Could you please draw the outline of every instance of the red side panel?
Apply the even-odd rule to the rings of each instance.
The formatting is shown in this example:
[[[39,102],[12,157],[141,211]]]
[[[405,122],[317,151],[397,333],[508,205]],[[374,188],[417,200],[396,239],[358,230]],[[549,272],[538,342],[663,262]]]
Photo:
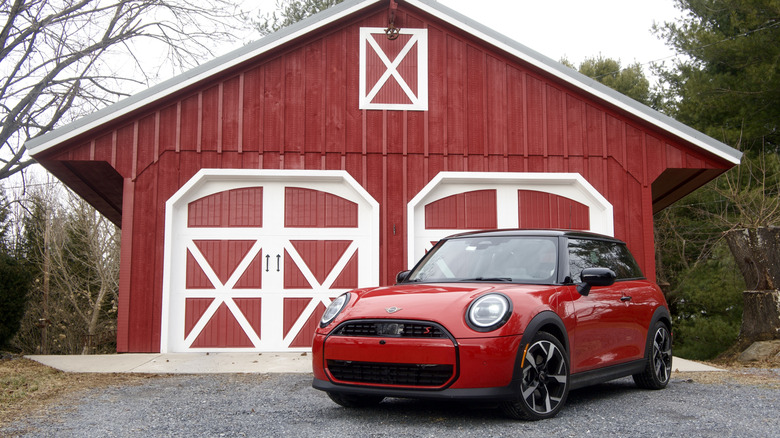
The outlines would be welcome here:
[[[287,187],[285,191],[285,227],[326,228],[336,227],[341,228],[354,228],[358,226],[358,217],[357,204],[335,195],[311,189]]]
[[[261,320],[262,298],[234,298],[233,300],[241,311],[244,316],[250,324],[259,338],[261,338]]]
[[[214,300],[213,298],[187,298],[185,305],[185,329],[184,334],[185,338],[189,335],[192,329],[201,318],[209,306]]]
[[[255,257],[234,287],[236,289],[242,289],[246,288],[253,289],[260,289],[262,286],[262,249]]]
[[[351,241],[290,241],[307,266],[320,284],[324,282],[326,278],[336,264],[345,252]]]
[[[337,289],[353,289],[358,287],[358,251],[356,251],[339,276],[333,283],[332,288]]]
[[[589,208],[585,205],[571,199],[548,193],[528,190],[518,190],[518,215],[520,228],[564,228],[582,230],[589,230]]]
[[[204,197],[190,203],[188,207],[188,227],[262,227],[263,190],[261,186],[231,190]]]
[[[233,241],[199,240],[193,241],[223,284],[227,282],[231,275],[249,251],[256,241],[249,240]]]
[[[304,324],[295,339],[291,342],[290,347],[311,347],[314,333],[321,318],[325,310],[325,306],[320,302],[317,307]],[[312,300],[308,298],[285,298],[284,303],[284,336],[286,337],[305,309]]]
[[[425,206],[425,229],[492,229],[497,228],[496,190],[479,190],[453,195],[433,202]]]
[[[192,345],[193,348],[208,348],[212,347],[229,348],[234,348],[253,347],[252,343],[228,308],[226,304],[222,303],[212,318],[211,318]]]
[[[186,267],[187,271],[186,278],[186,289],[214,289],[214,286],[208,278],[189,250],[187,252],[187,260]]]

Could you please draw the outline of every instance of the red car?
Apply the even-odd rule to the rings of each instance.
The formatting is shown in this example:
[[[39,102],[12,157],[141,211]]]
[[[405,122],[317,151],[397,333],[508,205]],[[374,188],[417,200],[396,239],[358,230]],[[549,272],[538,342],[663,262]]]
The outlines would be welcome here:
[[[313,341],[314,388],[325,391],[334,402],[346,407],[363,407],[378,404],[386,397],[483,400],[498,401],[502,411],[512,418],[534,420],[554,417],[564,404],[570,390],[630,375],[640,388],[663,389],[668,383],[671,370],[671,319],[664,296],[657,285],[645,278],[624,243],[611,237],[576,231],[542,230],[501,230],[454,235],[439,242],[412,270],[399,273],[395,286],[353,290],[336,298],[325,311]]]

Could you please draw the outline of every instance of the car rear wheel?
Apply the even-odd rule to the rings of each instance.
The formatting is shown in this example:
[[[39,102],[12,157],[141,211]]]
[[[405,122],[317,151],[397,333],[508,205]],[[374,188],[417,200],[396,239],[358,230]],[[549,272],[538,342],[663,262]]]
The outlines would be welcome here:
[[[643,372],[632,376],[635,382],[640,388],[651,389],[662,389],[668,384],[670,377],[672,365],[672,355],[671,336],[666,325],[659,321],[654,325],[654,334],[648,346],[647,358],[647,363]]]
[[[569,369],[568,356],[559,340],[547,332],[539,332],[534,337],[527,349],[522,359],[522,378],[521,389],[518,399],[501,403],[501,409],[510,418],[534,421],[554,417],[564,405],[569,389]]]
[[[344,407],[351,408],[360,408],[378,405],[384,398],[383,396],[367,395],[360,395],[340,393],[331,392],[327,392],[327,394],[332,401]]]

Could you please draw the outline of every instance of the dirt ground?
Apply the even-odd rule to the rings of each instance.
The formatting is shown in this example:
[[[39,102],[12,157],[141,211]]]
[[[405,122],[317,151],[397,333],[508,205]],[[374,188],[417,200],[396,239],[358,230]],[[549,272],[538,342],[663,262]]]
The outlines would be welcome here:
[[[116,374],[66,373],[43,365],[37,362],[16,356],[0,359],[0,428],[19,418],[34,415],[44,415],[46,406],[52,403],[58,403],[64,400],[70,395],[89,389],[117,385],[127,385],[138,384],[146,380],[154,378],[164,378],[157,375],[133,374]]]
[[[151,379],[165,378],[165,375],[131,374],[110,374],[66,373],[18,356],[0,359],[0,424],[0,428],[19,418],[45,414],[47,405],[64,403],[69,396],[90,389],[118,385],[135,385]],[[741,384],[775,388],[780,389],[780,364],[771,362],[753,363],[748,366],[734,362],[710,364],[728,371],[722,372],[681,372],[673,373],[672,380],[709,384]]]

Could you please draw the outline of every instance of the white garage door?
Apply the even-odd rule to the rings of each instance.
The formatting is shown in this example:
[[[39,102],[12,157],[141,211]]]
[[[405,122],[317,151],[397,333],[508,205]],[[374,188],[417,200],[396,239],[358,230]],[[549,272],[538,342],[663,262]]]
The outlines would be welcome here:
[[[347,173],[339,171],[286,171],[202,170],[167,202],[166,231],[166,268],[163,297],[162,351],[306,351],[310,349],[313,332],[326,306],[338,295],[351,288],[378,285],[378,205]]]

